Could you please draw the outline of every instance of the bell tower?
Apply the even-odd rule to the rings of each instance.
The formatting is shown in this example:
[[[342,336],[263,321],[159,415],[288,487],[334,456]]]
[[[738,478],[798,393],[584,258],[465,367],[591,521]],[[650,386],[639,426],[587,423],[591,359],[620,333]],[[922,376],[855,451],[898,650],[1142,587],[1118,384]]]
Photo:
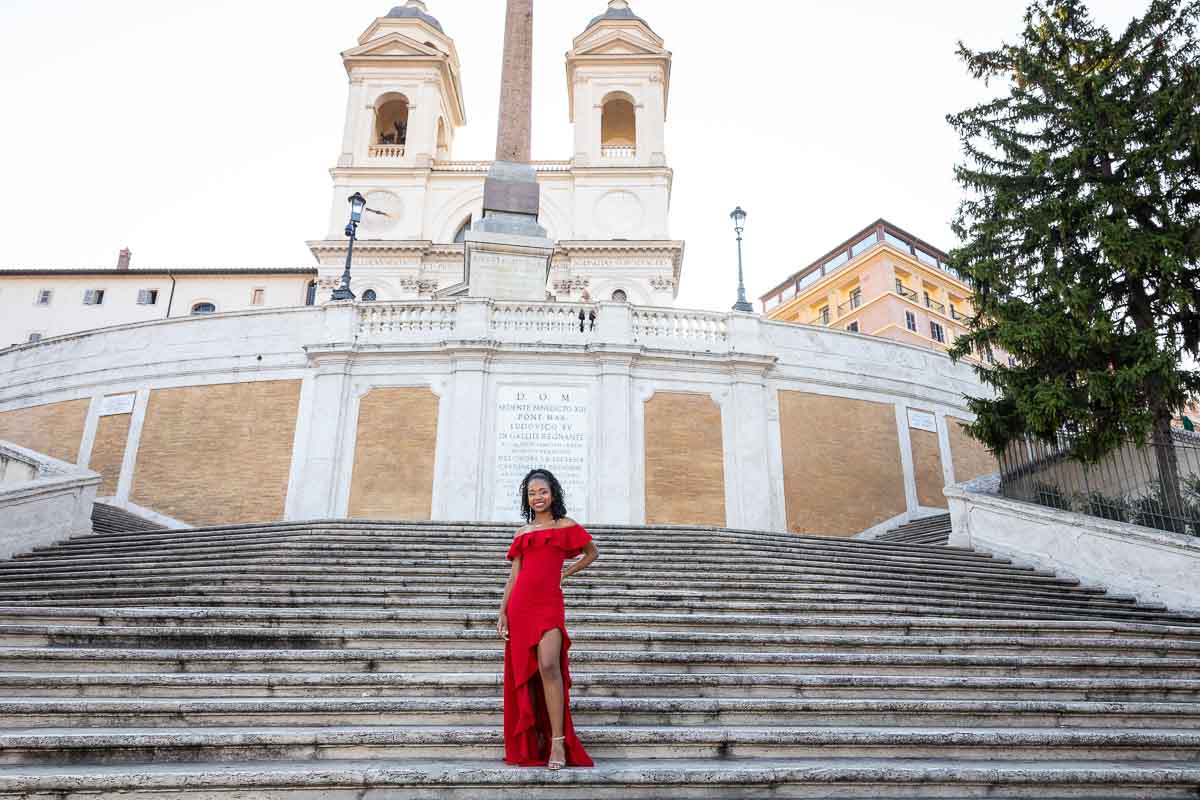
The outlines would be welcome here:
[[[424,0],[408,0],[404,5],[393,8],[386,16],[376,19],[359,38],[357,46],[341,54],[351,84],[339,168],[375,170],[406,166],[428,166],[433,160],[450,158],[455,131],[466,122],[459,61],[453,40],[446,35],[437,19],[429,14]]]
[[[665,42],[631,8],[627,0],[609,0],[607,11],[591,21],[583,33],[576,37],[566,59],[570,114],[575,130],[575,162],[577,166],[665,166],[665,125],[669,93],[672,55],[665,47]]]

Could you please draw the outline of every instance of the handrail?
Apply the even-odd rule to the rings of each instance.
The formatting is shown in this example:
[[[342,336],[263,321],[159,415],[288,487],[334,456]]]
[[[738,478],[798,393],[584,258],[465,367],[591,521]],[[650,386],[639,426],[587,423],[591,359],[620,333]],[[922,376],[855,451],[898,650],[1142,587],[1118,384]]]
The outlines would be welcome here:
[[[915,301],[919,298],[916,291],[904,286],[900,279],[896,279],[896,292],[902,297]]]

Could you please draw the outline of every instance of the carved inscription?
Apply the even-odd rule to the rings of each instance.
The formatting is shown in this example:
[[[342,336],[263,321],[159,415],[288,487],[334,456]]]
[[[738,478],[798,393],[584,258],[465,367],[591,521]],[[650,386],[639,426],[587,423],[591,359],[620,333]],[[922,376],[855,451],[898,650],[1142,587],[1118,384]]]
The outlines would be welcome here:
[[[520,482],[529,470],[540,467],[550,470],[563,486],[569,515],[580,520],[587,519],[587,510],[590,425],[587,389],[562,387],[509,387],[499,387],[496,420],[496,461],[494,475],[493,518],[497,520],[520,520],[518,491]]]

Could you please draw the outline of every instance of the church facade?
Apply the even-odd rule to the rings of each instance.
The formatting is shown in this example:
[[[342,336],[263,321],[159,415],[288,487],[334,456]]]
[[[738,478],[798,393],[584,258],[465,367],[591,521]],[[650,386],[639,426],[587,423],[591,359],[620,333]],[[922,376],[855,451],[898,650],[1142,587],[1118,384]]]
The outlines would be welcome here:
[[[482,212],[485,177],[492,162],[455,160],[455,132],[466,123],[461,71],[455,44],[421,0],[410,0],[370,24],[354,47],[341,54],[350,83],[342,148],[332,172],[333,186],[329,225],[323,238],[308,243],[319,265],[321,289],[326,299],[340,279],[346,252],[347,199],[357,191],[368,200],[355,251],[352,290],[379,300],[435,299],[463,282],[463,239]],[[673,306],[678,289],[685,245],[670,238],[668,220],[673,175],[665,154],[664,134],[670,89],[671,55],[662,39],[621,0],[614,0],[572,43],[566,58],[567,91],[576,147],[568,159],[533,163],[542,195],[540,222],[555,245],[546,298],[561,301],[616,300],[654,306]]]

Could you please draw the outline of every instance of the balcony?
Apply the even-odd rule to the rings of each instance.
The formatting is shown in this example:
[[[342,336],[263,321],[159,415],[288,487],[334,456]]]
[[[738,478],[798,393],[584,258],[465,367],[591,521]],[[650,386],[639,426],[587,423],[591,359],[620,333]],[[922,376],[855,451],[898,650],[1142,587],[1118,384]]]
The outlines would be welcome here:
[[[827,326],[831,324],[831,316],[828,308],[827,308],[813,318],[810,322],[810,324],[815,325]]]
[[[942,315],[946,315],[946,307],[943,303],[933,300],[926,295],[925,300],[925,306]]]
[[[374,159],[398,159],[405,157],[406,145],[402,144],[376,144],[369,146],[368,157]]]
[[[635,146],[617,145],[601,145],[601,157],[607,159],[632,159],[636,158],[637,151]]]
[[[950,317],[954,320],[964,324],[968,324],[974,321],[974,318],[960,312],[952,305],[950,308]]]
[[[844,316],[856,309],[862,306],[862,298],[861,294],[857,293],[852,295],[848,302],[839,305],[837,308],[839,318]]]
[[[906,299],[916,302],[918,299],[917,293],[913,290],[907,287],[897,278],[895,286],[897,294]]]

